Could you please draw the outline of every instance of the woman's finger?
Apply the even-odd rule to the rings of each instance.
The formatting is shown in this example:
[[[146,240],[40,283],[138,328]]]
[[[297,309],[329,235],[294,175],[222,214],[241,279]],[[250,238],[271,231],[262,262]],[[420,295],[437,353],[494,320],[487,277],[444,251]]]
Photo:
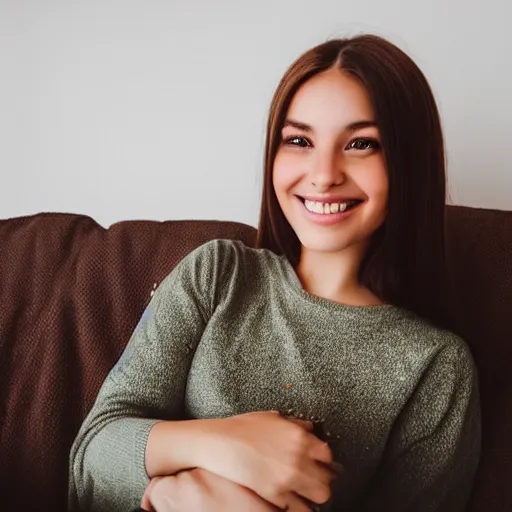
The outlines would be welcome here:
[[[154,477],[156,478],[151,479],[150,483],[147,486],[141,501],[140,507],[144,510],[150,512],[154,510],[151,504],[150,499],[150,494],[152,490],[156,484],[162,477]]]
[[[151,504],[151,510],[158,512],[169,512],[177,510],[176,504],[173,498],[175,496],[176,488],[176,476],[161,477],[155,483],[149,493],[149,497]]]
[[[312,505],[303,499],[295,493],[290,493],[287,499],[287,508],[284,509],[288,512],[310,512],[313,510]]]
[[[292,422],[310,432],[314,431],[313,430],[313,424],[311,421],[307,420],[300,419],[293,417],[288,416],[284,416],[285,419]]]
[[[331,484],[336,475],[332,468],[322,463],[315,463],[308,467],[302,475],[302,479],[298,484],[296,491],[300,496],[314,504],[322,504],[329,500],[331,493]]]
[[[321,441],[315,437],[315,441],[311,443],[311,448],[309,452],[309,456],[313,459],[326,465],[331,466],[333,462],[333,457],[332,452],[329,446],[326,442]]]

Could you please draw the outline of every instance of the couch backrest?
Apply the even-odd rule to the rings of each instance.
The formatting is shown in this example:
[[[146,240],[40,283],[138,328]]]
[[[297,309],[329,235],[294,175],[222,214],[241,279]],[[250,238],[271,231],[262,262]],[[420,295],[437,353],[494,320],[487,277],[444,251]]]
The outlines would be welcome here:
[[[234,223],[190,221],[161,222],[121,222],[105,230],[89,217],[57,214],[42,214],[37,216],[0,221],[0,505],[4,510],[66,511],[68,462],[70,446],[108,371],[120,355],[150,298],[151,291],[189,251],[209,240],[217,238],[237,238],[251,245],[255,234],[252,227]]]
[[[121,222],[106,230],[87,217],[74,215],[42,214],[36,216],[0,221],[0,501],[4,507],[19,510],[65,510],[69,449],[81,422],[89,409],[104,378],[121,353],[150,297],[152,290],[188,252],[212,238],[237,238],[251,245],[255,236],[254,228],[236,223],[197,221],[153,222]],[[459,292],[468,329],[467,339],[479,367],[482,396],[484,439],[482,458],[471,507],[472,512],[512,510],[512,440],[508,433],[512,428],[512,379],[509,367],[512,361],[512,213],[448,206],[449,254],[454,281]]]
[[[450,270],[461,302],[466,331],[466,340],[472,349],[479,371],[483,420],[483,448],[480,466],[475,485],[470,511],[474,512],[503,511],[512,511],[512,487],[510,483],[512,476],[512,212],[456,207],[449,207],[447,214]]]

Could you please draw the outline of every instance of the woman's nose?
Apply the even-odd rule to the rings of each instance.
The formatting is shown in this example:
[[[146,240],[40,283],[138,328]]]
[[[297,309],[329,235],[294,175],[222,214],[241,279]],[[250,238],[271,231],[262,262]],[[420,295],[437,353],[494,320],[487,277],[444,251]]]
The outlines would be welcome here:
[[[311,184],[316,188],[322,190],[327,190],[333,186],[342,184],[345,179],[345,175],[342,164],[339,159],[332,155],[322,155],[318,154],[311,164],[310,174]]]

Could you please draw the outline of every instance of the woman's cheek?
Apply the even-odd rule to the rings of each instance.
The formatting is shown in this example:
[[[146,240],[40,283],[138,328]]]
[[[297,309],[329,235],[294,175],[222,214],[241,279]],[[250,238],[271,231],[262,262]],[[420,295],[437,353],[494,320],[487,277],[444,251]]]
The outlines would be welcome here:
[[[294,168],[290,164],[290,159],[284,153],[279,153],[276,157],[274,161],[273,179],[275,187],[280,189],[286,186],[289,180],[290,176],[290,169]]]
[[[274,179],[279,180],[282,185],[292,185],[305,174],[307,174],[307,168],[306,163],[300,155],[291,151],[282,150],[276,157],[274,164]]]

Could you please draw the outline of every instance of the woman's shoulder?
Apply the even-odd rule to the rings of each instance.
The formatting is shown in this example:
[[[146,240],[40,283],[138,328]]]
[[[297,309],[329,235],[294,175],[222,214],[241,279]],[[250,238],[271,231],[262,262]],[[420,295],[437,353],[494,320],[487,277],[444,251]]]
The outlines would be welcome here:
[[[197,304],[202,304],[206,311],[213,311],[220,302],[232,299],[240,293],[245,293],[255,288],[267,266],[264,261],[280,258],[271,252],[249,247],[239,240],[221,239],[214,239],[200,245],[187,253],[162,281],[155,293],[155,298],[160,302],[171,305],[180,294],[184,297],[193,297]]]
[[[203,244],[192,251],[178,264],[183,266],[187,274],[192,275],[210,286],[217,285],[222,288],[229,284],[230,289],[242,287],[246,289],[249,284],[262,280],[263,276],[275,275],[278,268],[284,266],[283,258],[268,250],[253,248],[238,240],[226,239],[214,239]]]
[[[232,267],[238,264],[243,265],[249,264],[254,265],[259,263],[265,265],[278,264],[282,258],[270,251],[265,249],[258,249],[247,245],[243,242],[239,240],[229,239],[214,239],[203,244],[191,252],[187,257],[201,260],[201,263]]]
[[[435,360],[440,363],[453,364],[461,368],[463,367],[470,371],[474,371],[474,361],[469,347],[465,340],[456,334],[446,329],[439,327],[424,319],[410,313],[406,313],[402,322],[397,328],[399,337],[412,353],[421,353],[425,355],[427,360],[431,361]]]
[[[244,255],[251,249],[239,240],[223,239],[213,239],[198,246],[189,252],[183,259],[181,263],[188,265],[207,267],[214,267],[231,265],[239,259],[244,258]]]
[[[208,294],[212,305],[212,310],[220,304],[238,304],[242,301],[252,303],[255,298],[260,296],[265,286],[279,278],[280,273],[279,268],[284,267],[283,258],[266,249],[259,249],[251,247],[238,240],[224,239],[214,239],[193,250],[186,258],[187,275],[194,276],[198,283],[196,289]]]

